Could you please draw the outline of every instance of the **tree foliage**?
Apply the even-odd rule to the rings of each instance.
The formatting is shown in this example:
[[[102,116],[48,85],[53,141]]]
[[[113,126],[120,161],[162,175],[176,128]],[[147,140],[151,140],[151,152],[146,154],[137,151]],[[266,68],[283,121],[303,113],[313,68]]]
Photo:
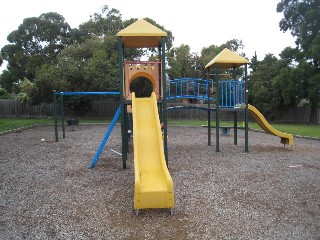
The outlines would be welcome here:
[[[284,16],[279,25],[281,30],[285,32],[289,30],[296,39],[296,49],[287,48],[281,53],[281,57],[290,61],[284,70],[283,69],[275,82],[276,86],[280,88],[284,104],[294,104],[303,99],[309,100],[311,108],[311,113],[310,122],[315,124],[317,107],[320,101],[320,85],[319,81],[320,77],[320,0],[282,0],[277,6],[277,11],[282,12]],[[294,95],[292,89],[297,89],[297,91]]]
[[[6,89],[2,88],[0,88],[0,99],[10,99],[11,98],[11,94],[6,91]]]
[[[304,53],[304,57],[308,60],[311,60],[312,64],[318,67],[320,63],[320,21],[320,4],[319,0],[282,0],[277,6],[277,11],[284,13],[284,18],[281,20],[279,25],[281,30],[285,32],[289,30],[296,39],[297,48],[301,49]]]
[[[42,14],[38,17],[25,18],[23,22],[18,28],[18,29],[10,33],[7,38],[10,44],[5,45],[1,50],[2,58],[8,62],[7,70],[1,76],[0,80],[4,87],[10,91],[14,91],[14,84],[18,84],[25,77],[32,81],[35,79],[36,72],[42,64],[49,63],[54,63],[61,50],[70,43],[70,26],[65,21],[64,17],[57,13],[51,12]]]
[[[256,106],[265,116],[271,117],[271,110],[276,108],[280,106],[281,102],[278,91],[273,86],[273,81],[278,75],[282,67],[283,63],[271,54],[267,54],[263,60],[259,62],[255,62],[255,69],[250,76],[249,87],[249,102]]]
[[[72,29],[60,14],[56,13],[45,13],[37,17],[26,18],[19,27],[8,35],[9,43],[0,50],[4,60],[8,62],[7,69],[0,75],[0,82],[4,88],[10,92],[14,92],[18,94],[32,103],[48,102],[52,101],[52,91],[105,91],[119,89],[118,68],[118,45],[116,33],[136,20],[134,18],[123,21],[119,11],[104,5],[100,13],[94,13],[87,22],[82,23],[78,28]],[[151,50],[133,49],[125,49],[125,55],[126,59],[135,59],[139,58]],[[173,38],[172,33],[151,19],[145,19],[168,33],[168,37],[166,41],[167,47],[171,49]],[[32,87],[28,91],[22,87],[25,83],[24,79],[28,79]],[[157,53],[157,48],[148,55],[153,58]]]
[[[182,44],[179,47],[173,48],[167,53],[168,64],[170,67],[168,71],[170,78],[177,78],[186,77],[191,78],[195,77],[207,78],[207,69],[205,69],[206,64],[209,62],[219,53],[225,48],[229,49],[236,52],[239,52],[244,46],[241,40],[233,39],[219,46],[213,45],[202,48],[200,56],[196,53],[190,53],[190,46]],[[238,69],[237,76],[241,75],[243,73],[243,69]],[[220,70],[224,73],[230,74],[230,69],[225,70]],[[243,53],[238,53],[242,55],[245,56]]]
[[[180,45],[179,47],[173,48],[169,51],[167,58],[168,60],[168,64],[170,65],[170,69],[168,69],[168,72],[170,79],[191,77],[195,77],[196,73],[195,69],[196,65],[194,59],[195,61],[195,56],[190,53],[190,47],[187,45]]]
[[[122,20],[120,12],[116,9],[113,8],[111,9],[106,5],[102,7],[101,13],[94,13],[94,14],[90,16],[90,20],[80,25],[78,31],[78,41],[83,42],[88,39],[92,37],[97,37],[102,38],[105,36],[113,36],[124,27],[124,24]]]

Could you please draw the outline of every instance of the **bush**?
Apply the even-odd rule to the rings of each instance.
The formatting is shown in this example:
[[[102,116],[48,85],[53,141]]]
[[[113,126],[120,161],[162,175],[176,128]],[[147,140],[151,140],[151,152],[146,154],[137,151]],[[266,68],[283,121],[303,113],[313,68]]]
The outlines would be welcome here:
[[[0,88],[0,99],[10,99],[11,98],[11,94],[7,92],[4,88]]]

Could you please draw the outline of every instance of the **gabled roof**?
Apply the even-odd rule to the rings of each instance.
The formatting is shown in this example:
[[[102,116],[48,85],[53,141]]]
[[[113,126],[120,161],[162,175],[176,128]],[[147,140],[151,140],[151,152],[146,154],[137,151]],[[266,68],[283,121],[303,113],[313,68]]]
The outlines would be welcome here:
[[[122,37],[124,47],[129,48],[134,48],[153,47],[157,47],[162,44],[161,43],[161,37],[163,36],[167,36],[166,32],[151,24],[143,19],[140,19],[117,33],[116,37]]]
[[[226,48],[223,50],[206,65],[205,68],[212,67],[213,67],[216,65],[217,65],[222,68],[227,68],[238,67],[245,64],[249,63],[249,61],[243,57],[230,50]]]

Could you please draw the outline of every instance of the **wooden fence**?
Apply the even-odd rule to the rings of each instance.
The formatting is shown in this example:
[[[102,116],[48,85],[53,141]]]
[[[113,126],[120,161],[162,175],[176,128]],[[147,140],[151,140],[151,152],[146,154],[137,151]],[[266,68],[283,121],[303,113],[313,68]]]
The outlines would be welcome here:
[[[53,103],[30,106],[23,104],[18,101],[14,100],[0,99],[0,118],[42,118],[53,117]],[[106,119],[111,119],[114,115],[119,104],[115,102],[97,101],[93,103],[92,109],[86,112],[76,112],[65,107],[65,116],[68,117]],[[310,108],[304,107],[297,107],[295,108],[290,108],[285,111],[275,111],[271,114],[274,116],[271,120],[275,122],[308,123],[310,115]],[[174,119],[203,120],[207,120],[207,111],[196,109],[185,109],[183,110],[176,110],[168,111],[168,119]],[[221,120],[233,120],[233,114],[229,112],[222,112],[220,114]],[[320,109],[317,110],[317,123],[320,124]],[[240,113],[238,117],[239,122],[244,119],[244,114]],[[195,104],[192,106],[203,107],[207,107],[207,104]],[[215,119],[215,112],[211,112],[212,119]],[[168,104],[168,106],[174,106],[174,104]]]

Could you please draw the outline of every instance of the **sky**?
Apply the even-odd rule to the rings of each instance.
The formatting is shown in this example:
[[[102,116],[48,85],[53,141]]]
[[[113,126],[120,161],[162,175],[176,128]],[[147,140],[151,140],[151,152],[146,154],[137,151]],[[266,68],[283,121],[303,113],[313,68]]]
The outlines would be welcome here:
[[[9,43],[6,39],[9,33],[17,29],[22,22],[24,18],[33,17],[37,17],[43,13],[50,12],[56,12],[62,15],[72,28],[76,28],[80,24],[89,20],[91,15],[96,12],[100,13],[103,5],[108,5],[109,9],[114,8],[119,10],[122,15],[123,20],[134,18],[142,18],[147,17],[152,19],[172,32],[175,39],[173,44],[175,48],[183,44],[189,45],[192,52],[196,52],[200,54],[202,48],[212,45],[219,46],[229,40],[234,39],[242,40],[245,47],[243,51],[250,60],[256,51],[259,60],[263,59],[265,55],[270,53],[278,57],[282,50],[286,47],[290,46],[295,47],[294,39],[289,32],[283,33],[279,27],[279,23],[283,16],[282,13],[277,13],[276,8],[277,4],[280,0],[209,0],[185,1],[163,0],[159,1],[141,0],[94,0],[86,1],[64,0],[9,0],[1,4],[0,25],[0,48]],[[2,66],[1,71],[6,66]]]

